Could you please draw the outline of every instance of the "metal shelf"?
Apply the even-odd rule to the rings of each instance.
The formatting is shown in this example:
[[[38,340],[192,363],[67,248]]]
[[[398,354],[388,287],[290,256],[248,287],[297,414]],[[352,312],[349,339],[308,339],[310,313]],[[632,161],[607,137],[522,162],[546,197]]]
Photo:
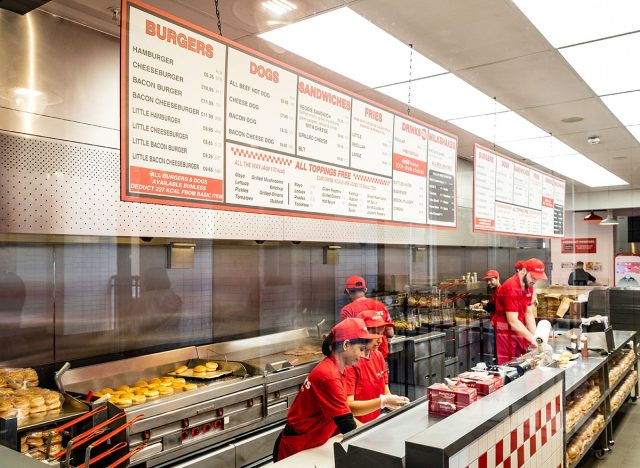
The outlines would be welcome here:
[[[580,418],[572,430],[566,433],[566,441],[579,430],[584,424],[602,404],[605,400],[607,396],[606,391],[597,401],[595,405],[592,406],[582,418]]]
[[[600,436],[606,428],[607,425],[605,420],[605,424],[603,426],[585,446],[585,448],[579,458],[578,458],[574,464],[567,464],[568,468],[575,468],[589,451]]]

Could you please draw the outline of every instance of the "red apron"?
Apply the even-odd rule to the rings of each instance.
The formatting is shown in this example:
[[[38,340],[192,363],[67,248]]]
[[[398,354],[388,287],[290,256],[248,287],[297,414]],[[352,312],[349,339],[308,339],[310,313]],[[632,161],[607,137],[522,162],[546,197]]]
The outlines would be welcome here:
[[[518,320],[526,326],[525,319],[526,308],[531,304],[532,294],[530,289],[523,290],[519,276],[515,274],[499,287],[496,296],[496,311],[491,319],[495,331],[496,341],[496,352],[499,365],[504,364],[526,353],[527,347],[527,340],[523,337],[517,334],[510,326],[507,321],[506,312],[518,312]]]

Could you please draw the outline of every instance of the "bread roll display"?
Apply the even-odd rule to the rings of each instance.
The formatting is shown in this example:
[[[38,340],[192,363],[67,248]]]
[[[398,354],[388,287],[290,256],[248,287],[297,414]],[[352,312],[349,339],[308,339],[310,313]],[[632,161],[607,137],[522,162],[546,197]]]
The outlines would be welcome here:
[[[41,461],[45,460],[47,440],[51,434],[51,443],[49,456],[52,456],[60,452],[63,448],[62,444],[63,442],[62,435],[52,430],[38,431],[32,431],[22,435],[20,439],[20,452],[30,457]]]
[[[634,370],[633,372],[629,374],[611,394],[610,400],[611,402],[611,411],[612,413],[618,410],[630,394],[638,379],[637,371]]]
[[[609,358],[609,382],[610,386],[615,386],[618,381],[634,362],[636,357],[634,351],[628,348],[623,348]]]
[[[582,418],[596,405],[601,396],[600,386],[600,382],[598,378],[594,377],[584,383],[569,396],[567,400],[566,416],[567,432],[571,432],[577,423]]]
[[[598,411],[591,416],[583,425],[571,438],[567,443],[566,450],[566,460],[568,466],[574,466],[579,460],[598,433],[605,425],[605,417]]]
[[[31,387],[36,387],[39,385],[39,381],[37,373],[33,368],[0,368],[0,388],[14,388],[12,389]]]
[[[0,417],[14,417],[23,418],[30,415],[40,415],[44,417],[50,415],[54,415],[59,412],[64,401],[63,395],[55,391],[38,387],[26,387],[16,390],[7,391],[0,394]]]

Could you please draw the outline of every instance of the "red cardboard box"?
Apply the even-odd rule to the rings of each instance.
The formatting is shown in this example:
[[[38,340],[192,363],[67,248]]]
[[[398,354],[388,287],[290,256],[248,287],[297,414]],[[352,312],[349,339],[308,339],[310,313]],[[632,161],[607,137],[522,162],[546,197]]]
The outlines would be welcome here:
[[[468,387],[461,382],[458,382],[453,388],[441,383],[431,385],[428,389],[428,397],[429,401],[444,403],[451,405],[455,405],[459,409],[467,406],[477,400],[477,389]]]
[[[476,389],[479,395],[487,395],[504,386],[504,379],[496,375],[480,376],[472,372],[466,372],[459,375],[457,379],[469,387]]]

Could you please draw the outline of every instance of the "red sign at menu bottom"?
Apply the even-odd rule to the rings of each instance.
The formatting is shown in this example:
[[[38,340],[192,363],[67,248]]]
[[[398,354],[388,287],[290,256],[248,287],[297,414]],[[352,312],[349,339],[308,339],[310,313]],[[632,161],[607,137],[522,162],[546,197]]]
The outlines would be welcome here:
[[[495,229],[495,221],[491,219],[478,217],[474,217],[474,227],[477,229],[487,230],[491,230]]]
[[[131,166],[130,170],[129,191],[136,193],[152,194],[157,196],[178,197],[188,199],[192,199],[212,201],[223,201],[224,182],[222,180],[171,172]]]

